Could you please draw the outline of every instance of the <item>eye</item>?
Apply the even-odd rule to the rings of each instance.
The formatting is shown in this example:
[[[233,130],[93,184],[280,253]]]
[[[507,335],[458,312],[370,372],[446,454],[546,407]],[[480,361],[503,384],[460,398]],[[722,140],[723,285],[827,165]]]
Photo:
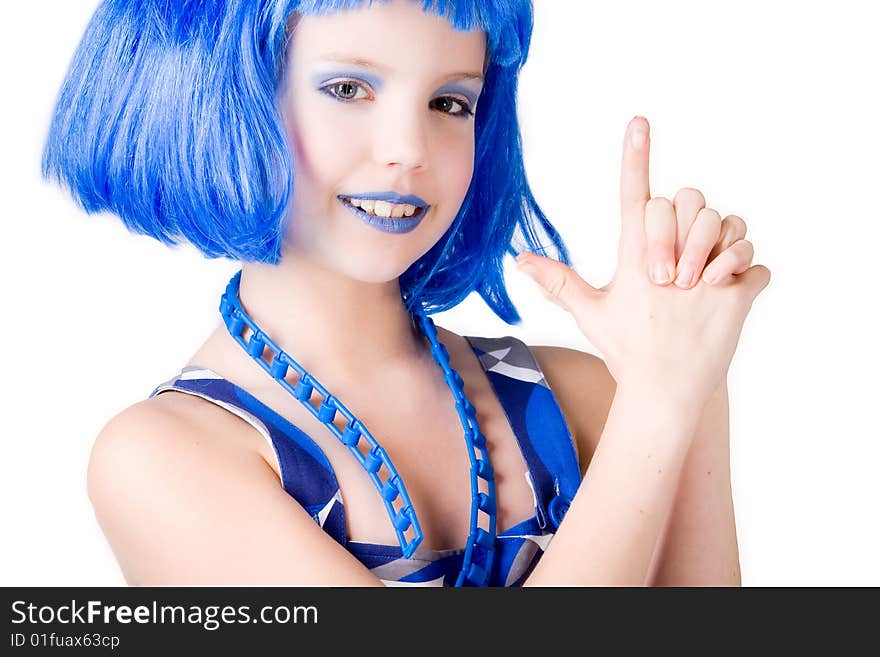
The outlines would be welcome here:
[[[444,105],[458,105],[461,109],[454,112],[443,112],[458,117],[466,117],[474,115],[469,103],[454,97],[448,96],[437,98],[437,101],[444,101]]]
[[[347,79],[331,83],[320,88],[319,90],[329,96],[341,102],[349,102],[370,97],[369,95],[357,96],[358,90],[366,92],[367,87],[359,82]],[[466,118],[474,115],[469,103],[465,100],[450,96],[443,96],[434,100],[444,108],[452,108],[456,106],[461,108],[455,112],[448,109],[440,109],[441,113],[460,118]]]
[[[321,91],[334,98],[344,101],[357,100],[357,97],[352,97],[348,94],[353,90],[366,90],[361,84],[351,80],[343,80],[343,81],[332,83],[321,88]],[[340,93],[335,92],[336,89],[344,90]]]

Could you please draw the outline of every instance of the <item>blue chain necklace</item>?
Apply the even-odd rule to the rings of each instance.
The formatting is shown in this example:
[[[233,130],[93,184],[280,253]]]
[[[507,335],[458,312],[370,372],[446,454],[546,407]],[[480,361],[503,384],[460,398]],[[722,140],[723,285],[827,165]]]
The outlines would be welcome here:
[[[421,527],[403,482],[387,453],[358,419],[299,364],[280,348],[255,323],[242,308],[239,296],[241,270],[233,276],[221,298],[220,312],[231,336],[278,384],[302,404],[344,444],[367,472],[381,496],[405,558],[410,558],[424,538]],[[448,350],[438,340],[435,324],[419,307],[411,313],[412,321],[431,344],[431,354],[443,371],[446,384],[452,392],[458,414],[463,427],[470,463],[471,504],[470,529],[461,570],[455,586],[485,586],[492,570],[496,537],[496,505],[494,472],[490,462],[485,439],[478,426],[474,407],[465,396],[461,376],[450,367]],[[295,385],[291,385],[286,379],[290,367],[299,375]],[[337,412],[348,421],[342,431],[334,422]],[[480,512],[488,517],[488,531],[479,526],[478,519]],[[316,390],[322,401],[318,408],[310,401]],[[383,481],[378,474],[383,464],[390,475]],[[479,478],[487,483],[487,494],[479,490]],[[246,341],[242,335],[246,326],[252,333]],[[361,438],[365,441],[366,449],[361,448]],[[480,560],[477,553],[481,550],[484,557]],[[399,509],[393,505],[399,498]]]

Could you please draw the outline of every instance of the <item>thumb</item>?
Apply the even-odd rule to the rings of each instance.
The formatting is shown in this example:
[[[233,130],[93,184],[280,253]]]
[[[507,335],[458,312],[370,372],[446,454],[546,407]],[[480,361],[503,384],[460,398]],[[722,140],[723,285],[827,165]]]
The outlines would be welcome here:
[[[534,280],[540,287],[544,296],[572,314],[592,306],[600,293],[589,285],[568,266],[558,261],[528,252],[522,252],[516,258],[518,269]]]
[[[742,282],[745,288],[748,300],[751,303],[769,284],[771,277],[770,269],[762,265],[754,265],[735,277],[738,283]]]

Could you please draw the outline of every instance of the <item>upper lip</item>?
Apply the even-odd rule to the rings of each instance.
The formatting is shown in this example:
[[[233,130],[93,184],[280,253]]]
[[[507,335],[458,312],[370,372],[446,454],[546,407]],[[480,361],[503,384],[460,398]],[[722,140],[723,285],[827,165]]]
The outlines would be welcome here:
[[[370,200],[378,200],[401,204],[409,204],[418,207],[425,208],[429,205],[422,199],[415,195],[402,195],[396,192],[390,191],[384,191],[382,192],[375,192],[357,193],[339,196],[340,199],[347,198],[352,198]]]

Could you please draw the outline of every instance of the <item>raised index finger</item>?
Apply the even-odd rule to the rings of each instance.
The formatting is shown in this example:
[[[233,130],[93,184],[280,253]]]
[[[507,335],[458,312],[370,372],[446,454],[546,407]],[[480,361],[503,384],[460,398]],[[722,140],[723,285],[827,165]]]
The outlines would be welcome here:
[[[650,127],[647,119],[641,116],[636,116],[629,122],[624,142],[620,185],[622,233],[637,244],[642,241],[644,230],[644,213],[645,205],[650,198],[649,175]]]

